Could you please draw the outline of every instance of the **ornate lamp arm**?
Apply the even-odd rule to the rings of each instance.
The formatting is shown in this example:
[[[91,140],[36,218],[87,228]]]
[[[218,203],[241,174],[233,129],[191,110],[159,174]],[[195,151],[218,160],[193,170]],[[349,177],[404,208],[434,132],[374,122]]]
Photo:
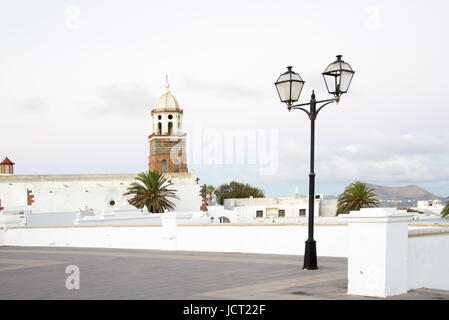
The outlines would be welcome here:
[[[305,103],[289,106],[288,107],[289,110],[294,109],[301,110],[305,112],[311,120],[317,119],[316,118],[320,110],[330,103],[339,102],[339,97],[337,98],[316,101],[314,91],[312,93],[311,99],[309,103]],[[310,111],[304,108],[301,107],[304,106],[310,106]],[[316,108],[318,104],[320,104],[323,103],[318,109]]]
[[[327,105],[335,102],[335,99],[332,100],[334,101],[330,101],[324,104],[318,108],[316,112],[316,116],[318,115],[319,111],[325,107]]]

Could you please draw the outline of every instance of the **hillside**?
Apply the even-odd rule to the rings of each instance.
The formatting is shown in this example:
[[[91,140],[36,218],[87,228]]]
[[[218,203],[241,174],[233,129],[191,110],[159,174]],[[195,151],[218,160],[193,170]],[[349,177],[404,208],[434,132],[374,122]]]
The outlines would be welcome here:
[[[443,200],[444,198],[433,194],[422,188],[416,185],[412,185],[397,187],[393,187],[376,185],[367,183],[367,185],[376,189],[375,192],[381,200],[425,200],[438,199]]]

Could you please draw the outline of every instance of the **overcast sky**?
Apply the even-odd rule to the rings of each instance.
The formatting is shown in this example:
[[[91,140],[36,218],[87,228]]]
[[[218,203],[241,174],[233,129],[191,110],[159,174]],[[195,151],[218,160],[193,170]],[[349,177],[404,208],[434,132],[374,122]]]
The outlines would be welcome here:
[[[329,99],[320,73],[340,53],[356,72],[348,93],[342,97],[340,104],[327,106],[318,117],[316,131],[316,155],[317,193],[339,194],[347,184],[355,180],[391,186],[417,184],[438,195],[449,196],[449,82],[448,1],[260,1],[124,1],[0,0],[0,128],[0,157],[7,156],[16,163],[16,173],[30,174],[51,173],[121,173],[147,170],[152,106],[164,90],[165,74],[169,75],[170,88],[184,110],[184,128],[189,138],[189,145],[200,140],[202,156],[193,160],[193,147],[189,146],[190,170],[194,170],[204,183],[217,185],[234,179],[261,187],[269,195],[291,195],[298,185],[300,193],[308,193],[309,121],[301,111],[288,112],[279,100],[273,83],[289,64],[306,82],[300,101],[308,101],[313,88],[320,99]],[[206,154],[230,134],[237,134],[239,129],[257,135],[255,163],[248,155],[244,163],[212,161]],[[270,160],[264,163],[260,150],[264,145]]]

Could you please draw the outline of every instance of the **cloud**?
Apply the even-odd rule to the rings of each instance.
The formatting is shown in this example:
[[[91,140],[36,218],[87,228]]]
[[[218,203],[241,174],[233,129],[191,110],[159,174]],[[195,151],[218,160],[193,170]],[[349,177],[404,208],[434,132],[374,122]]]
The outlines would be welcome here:
[[[33,113],[39,113],[45,110],[46,106],[46,105],[41,98],[33,97],[35,98],[32,98],[16,101],[15,105],[20,109],[26,112]]]
[[[344,146],[331,150],[336,154],[344,156],[345,155],[358,159],[365,159],[380,160],[397,155],[426,155],[448,153],[449,151],[449,146],[442,145],[436,137],[428,135],[396,134],[373,134],[368,136],[357,144]]]
[[[194,91],[198,91],[202,94],[217,96],[224,99],[237,99],[254,98],[261,94],[257,90],[239,85],[234,83],[226,82],[206,82],[191,78],[187,78],[185,81],[185,85],[187,89]]]
[[[321,146],[315,157],[315,171],[321,182],[330,183],[345,183],[355,180],[362,180],[379,184],[398,183],[422,183],[449,180],[449,148],[439,142],[439,138],[430,136],[419,136],[408,134],[380,134],[363,137],[363,143],[357,144],[350,144],[337,147],[331,147]],[[309,151],[308,146],[295,144],[293,140],[287,140],[280,143],[279,156],[280,162],[279,171],[276,175],[276,180],[286,183],[291,183],[307,180],[309,167]],[[273,178],[260,176],[258,180],[261,181]]]
[[[89,113],[97,116],[114,115],[141,116],[148,112],[152,109],[152,105],[154,104],[156,99],[152,96],[150,92],[141,85],[133,83],[129,83],[127,84],[116,84],[101,88],[100,94],[103,101],[101,106],[94,107],[89,110]]]
[[[300,102],[307,102],[313,88],[319,99],[329,98],[320,72],[341,52],[356,72],[349,91],[338,105],[331,105],[321,112],[317,124],[316,167],[317,181],[341,181],[340,188],[349,180],[360,176],[391,181],[407,180],[443,179],[446,175],[449,134],[447,123],[449,98],[447,94],[449,41],[440,41],[449,25],[446,15],[449,1],[431,6],[425,3],[407,4],[392,1],[379,4],[382,26],[375,31],[366,29],[373,15],[361,1],[342,6],[335,2],[319,3],[292,2],[288,11],[275,2],[258,3],[257,7],[239,2],[223,4],[219,7],[210,5],[190,6],[179,1],[158,3],[158,9],[149,1],[126,7],[116,1],[105,10],[100,4],[86,4],[84,12],[99,19],[90,19],[77,33],[57,32],[64,29],[64,22],[56,12],[65,13],[49,2],[24,13],[22,5],[12,4],[0,14],[8,29],[2,38],[5,49],[0,64],[0,73],[3,129],[19,133],[2,142],[4,152],[23,155],[21,165],[36,173],[46,168],[51,171],[56,164],[75,172],[80,170],[80,160],[87,158],[92,159],[84,168],[122,172],[123,161],[107,152],[112,148],[119,150],[117,139],[129,148],[119,152],[145,165],[148,154],[147,136],[151,132],[149,112],[163,86],[163,74],[173,74],[173,92],[185,111],[184,128],[190,140],[193,134],[188,125],[202,119],[206,128],[228,129],[239,128],[279,128],[279,173],[271,176],[259,176],[257,167],[249,174],[244,165],[229,174],[238,179],[265,179],[268,191],[275,183],[288,192],[292,189],[285,181],[307,181],[309,164],[309,122],[303,113],[289,112],[279,100],[273,83],[288,64],[306,80]],[[342,17],[339,29],[345,37],[329,36],[329,25],[321,21],[331,21],[336,14]],[[57,162],[36,167],[35,159],[56,158]],[[95,159],[83,156],[82,144],[98,155]],[[449,188],[449,182],[434,181],[443,195]],[[226,173],[211,176],[210,184],[228,177]],[[167,16],[158,12],[170,12],[173,23],[166,24]],[[207,174],[204,165],[197,173],[201,177]],[[298,28],[312,31],[298,34]],[[418,25],[409,21],[424,21]]]

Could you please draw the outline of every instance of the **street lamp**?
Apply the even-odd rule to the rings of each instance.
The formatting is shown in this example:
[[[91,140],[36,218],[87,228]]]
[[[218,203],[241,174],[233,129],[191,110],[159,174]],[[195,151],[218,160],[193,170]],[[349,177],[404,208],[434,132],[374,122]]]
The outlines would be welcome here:
[[[317,101],[313,90],[310,101],[311,102],[293,105],[298,100],[305,82],[297,73],[293,72],[291,66],[287,67],[288,71],[282,74],[275,83],[275,85],[281,101],[287,104],[288,110],[297,109],[304,111],[308,116],[311,122],[310,162],[309,187],[308,238],[305,243],[305,249],[303,269],[310,270],[314,270],[318,268],[317,264],[316,243],[313,236],[314,232],[314,211],[315,189],[314,156],[315,132],[315,120],[319,112],[327,105],[334,102],[338,103],[342,94],[347,92],[353,76],[355,72],[352,69],[349,64],[342,60],[342,55],[337,55],[337,60],[330,64],[322,74],[329,94],[335,95],[332,99],[321,100]],[[310,106],[309,110],[301,107]]]

